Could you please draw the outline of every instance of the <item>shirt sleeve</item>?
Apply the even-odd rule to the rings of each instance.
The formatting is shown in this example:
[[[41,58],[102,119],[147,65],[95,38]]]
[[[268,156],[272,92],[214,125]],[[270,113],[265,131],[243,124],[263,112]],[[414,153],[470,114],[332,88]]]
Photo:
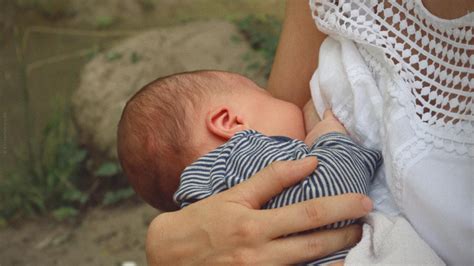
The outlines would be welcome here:
[[[367,194],[369,185],[376,171],[382,160],[380,152],[368,149],[357,144],[351,140],[348,136],[338,133],[330,133],[324,135],[313,144],[308,151],[307,156],[316,156],[318,159],[318,166],[314,172],[299,183],[286,189],[280,194],[271,199],[263,208],[275,208],[280,207],[294,203],[321,197],[332,196],[348,193],[358,193]],[[355,221],[345,221],[328,226],[332,228],[344,226]]]
[[[382,162],[382,157],[381,152],[376,150],[367,148],[354,142],[350,137],[344,134],[336,132],[332,132],[324,135],[314,142],[309,151],[309,154],[318,156],[323,149],[340,157],[351,163],[363,165],[367,170],[371,180],[375,173],[375,172]]]

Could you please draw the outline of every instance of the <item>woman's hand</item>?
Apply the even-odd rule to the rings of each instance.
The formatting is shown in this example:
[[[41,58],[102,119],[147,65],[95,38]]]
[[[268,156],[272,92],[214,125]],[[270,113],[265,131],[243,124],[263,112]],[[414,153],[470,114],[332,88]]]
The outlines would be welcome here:
[[[360,239],[361,229],[358,224],[339,229],[314,232],[303,235],[283,236],[323,226],[342,220],[359,218],[367,214],[372,209],[372,203],[366,196],[358,194],[346,194],[341,196],[321,198],[295,204],[276,209],[266,210],[259,210],[260,206],[287,187],[299,181],[314,171],[317,161],[313,156],[302,160],[273,163],[246,181],[226,191],[193,204],[179,211],[161,214],[152,221],[148,231],[146,248],[149,265],[205,265],[224,264],[228,265],[269,264],[291,264],[316,259],[339,250],[353,246]]]

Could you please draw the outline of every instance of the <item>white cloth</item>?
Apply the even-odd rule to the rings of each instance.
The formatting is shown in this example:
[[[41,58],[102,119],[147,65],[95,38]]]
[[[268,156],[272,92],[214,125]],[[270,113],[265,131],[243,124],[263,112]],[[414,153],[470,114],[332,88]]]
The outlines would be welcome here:
[[[473,184],[474,146],[474,41],[474,13],[454,20],[446,20],[435,17],[425,9],[421,1],[361,1],[357,0],[321,1],[310,0],[313,17],[319,29],[334,38],[331,45],[326,43],[321,46],[319,68],[311,83],[313,96],[322,100],[326,107],[331,107],[336,115],[347,127],[352,137],[366,145],[380,148],[384,156],[384,175],[380,176],[374,192],[389,189],[398,208],[424,240],[450,265],[474,265],[474,208]],[[379,210],[394,213],[389,197],[383,193],[375,193],[375,201]],[[322,102],[316,102],[316,106],[320,111]]]
[[[407,221],[401,217],[395,217],[391,218],[380,213],[374,212],[364,218],[363,233],[361,241],[350,251],[345,260],[346,265],[368,265],[381,264],[386,265],[390,264],[405,265],[446,265],[435,253],[416,233]]]
[[[352,42],[345,39],[337,41],[329,37],[321,44],[319,68],[312,77],[310,86],[313,100],[317,112],[321,116],[326,108],[331,108],[344,125],[353,139],[368,147],[381,149],[382,145],[381,138],[379,134],[381,126],[381,111],[383,107],[382,97],[378,91],[375,82],[355,46]],[[385,215],[379,212],[373,213],[367,217],[363,229],[363,237],[360,243],[350,251],[345,261],[349,264],[388,264],[392,263],[405,264],[417,264],[421,263],[437,265],[443,264],[442,260],[435,253],[418,235],[405,219],[400,216],[396,216],[399,212],[386,186],[384,175],[385,171],[381,168],[378,172],[370,191],[370,196],[374,201],[376,210],[384,211]]]
[[[310,83],[312,98],[316,109],[321,118],[326,109],[331,108],[333,112],[344,125],[353,139],[357,142],[367,147],[382,150],[381,136],[382,112],[383,106],[382,97],[372,76],[354,44],[350,41],[342,38],[340,42],[328,37],[320,47],[319,69],[314,74]],[[376,209],[393,216],[400,213],[387,187],[384,176],[385,171],[383,166],[378,171],[370,190],[370,196],[374,201]]]

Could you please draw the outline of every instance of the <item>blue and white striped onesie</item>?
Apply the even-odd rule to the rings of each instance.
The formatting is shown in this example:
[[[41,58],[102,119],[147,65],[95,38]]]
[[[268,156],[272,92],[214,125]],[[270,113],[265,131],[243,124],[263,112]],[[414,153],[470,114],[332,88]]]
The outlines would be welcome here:
[[[309,147],[303,142],[285,137],[269,137],[252,130],[247,130],[236,133],[230,140],[186,167],[180,178],[180,184],[174,198],[181,208],[192,203],[223,191],[244,181],[274,161],[298,160],[308,156],[317,156],[319,163],[314,172],[299,183],[286,189],[263,206],[266,209],[275,208],[319,197],[332,196],[347,193],[360,193],[367,194],[369,185],[382,158],[379,152],[365,148],[353,142],[348,136],[338,133],[329,133],[322,136]],[[342,251],[309,264],[319,264],[343,259],[348,251]],[[336,228],[354,223],[354,219],[330,225],[329,228]]]

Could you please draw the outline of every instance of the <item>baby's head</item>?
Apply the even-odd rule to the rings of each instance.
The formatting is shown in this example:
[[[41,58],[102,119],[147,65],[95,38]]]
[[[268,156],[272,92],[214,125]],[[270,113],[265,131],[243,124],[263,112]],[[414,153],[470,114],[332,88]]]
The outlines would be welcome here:
[[[227,141],[236,133],[242,130],[253,129],[267,135],[278,135],[303,140],[305,135],[302,111],[294,104],[277,99],[248,79],[238,74],[220,71],[196,71],[177,74],[157,79],[145,86],[130,99],[124,109],[118,128],[118,153],[121,164],[131,184],[140,196],[153,206],[165,210],[177,209],[171,199],[179,184],[179,176],[186,166]]]

